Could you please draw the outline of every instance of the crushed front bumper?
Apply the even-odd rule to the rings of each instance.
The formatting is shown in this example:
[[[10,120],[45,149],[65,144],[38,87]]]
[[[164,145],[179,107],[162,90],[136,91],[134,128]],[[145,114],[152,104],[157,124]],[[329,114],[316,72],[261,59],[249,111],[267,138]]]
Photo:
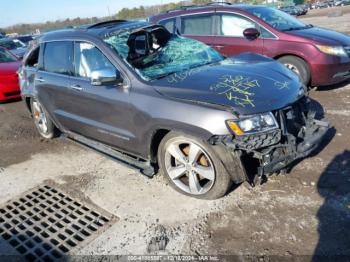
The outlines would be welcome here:
[[[316,112],[309,109],[309,99],[305,97],[294,104],[285,108],[273,112],[279,124],[279,128],[271,131],[257,134],[232,137],[233,136],[217,138],[215,143],[223,143],[231,153],[240,157],[246,172],[254,170],[254,175],[262,176],[272,174],[282,170],[296,160],[306,157],[320,145],[330,127],[329,123],[325,120],[316,120]],[[247,175],[247,180],[252,178]],[[250,168],[255,164],[255,168]]]
[[[287,138],[289,135],[289,142],[282,144],[278,144],[278,147],[272,148],[269,150],[263,150],[258,154],[254,155],[259,158],[257,159],[261,160],[261,164],[258,168],[258,175],[270,174],[281,170],[286,167],[294,161],[303,158],[307,156],[318,147],[329,129],[329,125],[327,121],[311,120],[313,124],[307,129],[304,130],[307,132],[303,138],[303,141],[296,143],[295,137],[287,133]]]

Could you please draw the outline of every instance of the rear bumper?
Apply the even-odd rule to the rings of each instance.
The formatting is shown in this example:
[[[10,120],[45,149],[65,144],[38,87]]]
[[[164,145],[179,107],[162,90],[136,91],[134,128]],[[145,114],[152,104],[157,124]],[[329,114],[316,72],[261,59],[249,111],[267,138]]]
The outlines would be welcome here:
[[[313,86],[322,86],[336,84],[344,81],[350,78],[350,58],[324,55],[324,57],[319,61],[314,61],[311,67],[312,83]]]

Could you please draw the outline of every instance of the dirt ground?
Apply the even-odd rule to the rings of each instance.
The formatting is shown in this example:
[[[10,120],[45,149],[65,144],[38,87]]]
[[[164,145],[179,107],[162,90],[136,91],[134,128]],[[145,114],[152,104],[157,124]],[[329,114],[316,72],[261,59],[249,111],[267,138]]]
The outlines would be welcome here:
[[[119,221],[80,250],[78,254],[93,254],[97,255],[148,254],[150,240],[156,235],[160,225],[165,230],[168,241],[165,251],[157,252],[151,249],[151,254],[216,255],[238,255],[255,260],[257,255],[264,261],[267,256],[286,257],[300,256],[301,260],[310,260],[313,255],[350,255],[350,133],[348,129],[350,125],[350,82],[335,86],[319,88],[310,92],[320,113],[324,113],[334,127],[320,151],[297,164],[289,174],[271,177],[266,184],[253,188],[243,185],[235,189],[222,199],[213,201],[202,201],[186,197],[172,190],[161,176],[150,179],[131,169],[64,139],[56,139],[48,142],[39,138],[22,101],[0,104],[0,205],[47,180],[53,181],[118,217]],[[350,30],[350,14],[334,17],[318,17],[314,14],[304,18],[308,23],[345,31]],[[0,254],[11,253],[10,249],[0,239]]]

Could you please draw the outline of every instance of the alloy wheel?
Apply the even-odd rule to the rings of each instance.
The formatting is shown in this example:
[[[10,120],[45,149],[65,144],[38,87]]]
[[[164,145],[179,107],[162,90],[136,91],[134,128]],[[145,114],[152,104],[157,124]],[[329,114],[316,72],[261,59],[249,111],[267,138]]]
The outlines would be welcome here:
[[[295,73],[300,76],[300,73],[298,69],[295,65],[288,63],[283,64],[289,69]]]
[[[44,134],[46,134],[48,130],[47,118],[45,113],[39,102],[35,101],[33,101],[33,114],[35,122],[38,127],[40,132]]]
[[[170,178],[177,187],[190,194],[198,195],[207,193],[211,189],[215,182],[216,174],[214,166],[209,156],[203,148],[197,144],[191,141],[187,141],[183,139],[175,138],[177,139],[170,140],[165,151],[165,168]]]

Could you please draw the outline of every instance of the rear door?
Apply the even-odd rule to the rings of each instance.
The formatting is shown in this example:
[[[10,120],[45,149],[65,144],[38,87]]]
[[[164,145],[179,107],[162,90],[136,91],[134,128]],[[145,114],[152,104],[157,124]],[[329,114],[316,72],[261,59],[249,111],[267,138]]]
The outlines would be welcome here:
[[[65,112],[70,111],[73,106],[74,108],[74,101],[70,101],[71,87],[72,84],[71,79],[73,72],[73,43],[69,41],[56,41],[42,44],[40,50],[39,67],[34,80],[35,87],[37,91],[37,96],[40,102],[48,112],[55,123],[59,125],[60,128],[67,129],[73,123],[70,121],[64,121],[66,120],[63,116]]]
[[[102,51],[92,44],[85,42],[75,42],[74,47],[74,75],[72,78],[72,83],[70,95],[68,99],[71,106],[68,112],[62,112],[65,118],[68,123],[75,123],[69,126],[71,131],[104,143],[124,150],[128,148],[130,142],[134,139],[134,135],[129,130],[132,125],[132,121],[129,116],[129,89],[124,86],[127,82],[125,77],[119,85],[115,83],[96,86],[91,84],[91,73],[98,70],[111,69],[120,74],[120,72],[102,52]]]
[[[192,38],[202,42],[215,48],[215,37],[214,33],[215,25],[215,13],[213,12],[211,13],[206,13],[186,15],[180,17],[180,26],[181,28],[180,33],[184,36]]]
[[[248,28],[255,28],[260,31],[261,31],[260,27],[257,23],[250,19],[242,15],[235,13],[223,13],[217,12],[217,19],[218,19],[216,31],[215,45],[218,51],[227,56],[234,55],[244,52],[253,52],[257,53],[262,54],[263,48],[263,39],[261,36],[258,38],[253,40],[249,40],[243,36],[243,31]]]

